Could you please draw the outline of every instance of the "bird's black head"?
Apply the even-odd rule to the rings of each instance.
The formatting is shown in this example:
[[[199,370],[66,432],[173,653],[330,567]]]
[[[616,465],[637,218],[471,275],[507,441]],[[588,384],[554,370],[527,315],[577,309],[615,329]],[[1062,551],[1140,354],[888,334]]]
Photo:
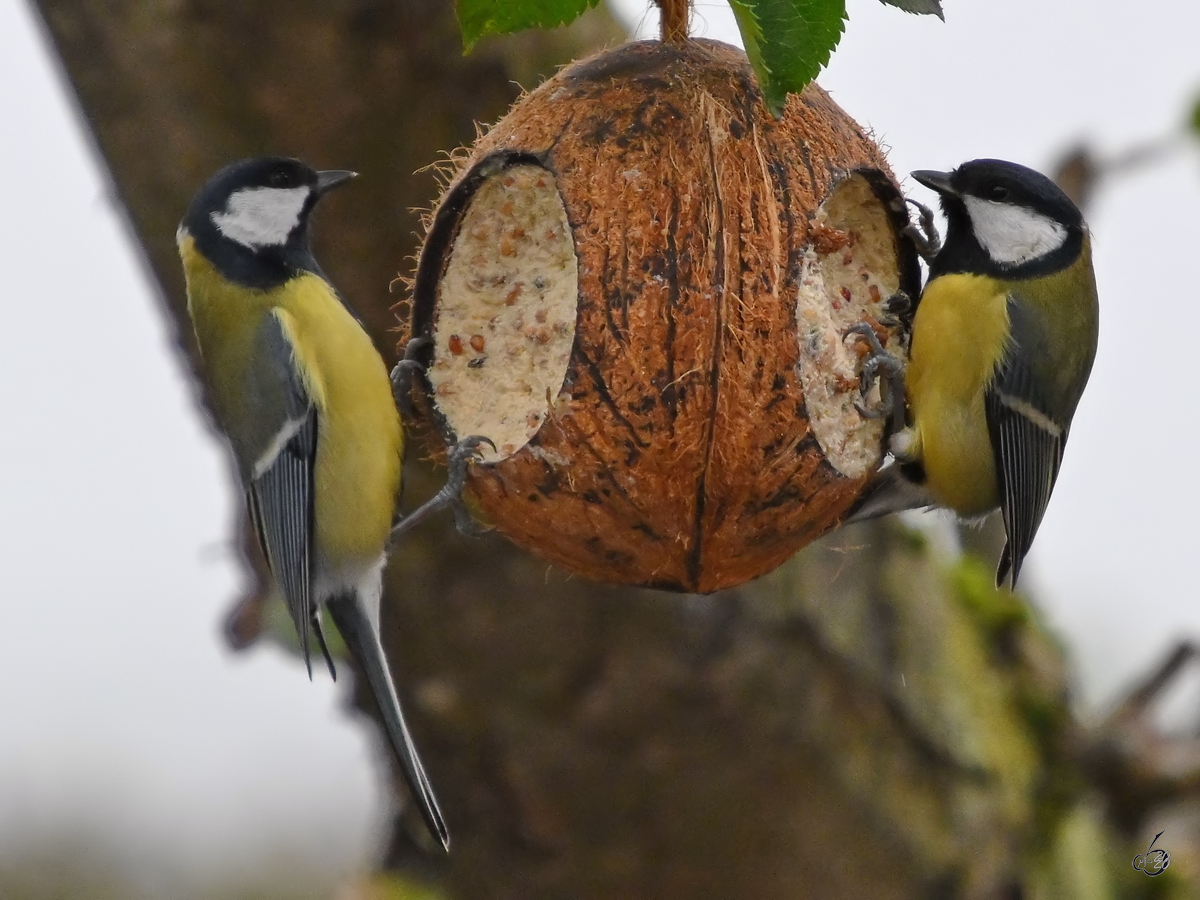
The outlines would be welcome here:
[[[1016,163],[982,158],[964,164],[950,173],[919,171],[912,174],[917,181],[938,192],[948,227],[945,245],[930,268],[932,277],[952,272],[972,272],[1010,279],[1042,276],[1067,267],[1079,257],[1086,228],[1080,211],[1061,189],[1041,173]]]
[[[193,238],[200,252],[228,279],[250,287],[269,288],[282,283],[299,271],[319,272],[309,246],[308,221],[315,204],[326,191],[349,180],[355,173],[344,171],[317,171],[297,160],[279,157],[263,157],[242,160],[228,165],[211,177],[195,195],[179,227]]]

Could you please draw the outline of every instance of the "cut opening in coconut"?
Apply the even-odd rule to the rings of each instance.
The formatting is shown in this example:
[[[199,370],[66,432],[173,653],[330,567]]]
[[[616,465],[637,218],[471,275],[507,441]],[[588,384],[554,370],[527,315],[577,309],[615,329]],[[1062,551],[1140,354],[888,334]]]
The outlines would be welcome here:
[[[855,171],[838,182],[820,206],[811,225],[799,282],[796,310],[800,377],[810,424],[828,462],[846,477],[860,477],[872,471],[881,462],[885,420],[864,417],[854,405],[859,401],[858,374],[863,348],[856,337],[845,338],[846,330],[859,322],[871,323],[887,349],[906,358],[900,329],[879,327],[886,301],[899,291],[901,267],[895,227],[896,211],[877,195],[878,186],[868,173]],[[872,408],[881,402],[877,384],[865,398],[865,405]]]
[[[439,288],[432,334],[434,345],[428,372],[434,404],[455,440],[475,434],[489,437],[498,449],[482,448],[484,462],[495,462],[517,453],[537,433],[563,388],[575,335],[578,300],[578,263],[570,225],[554,174],[533,162],[521,162],[486,175],[478,182],[462,213]]]

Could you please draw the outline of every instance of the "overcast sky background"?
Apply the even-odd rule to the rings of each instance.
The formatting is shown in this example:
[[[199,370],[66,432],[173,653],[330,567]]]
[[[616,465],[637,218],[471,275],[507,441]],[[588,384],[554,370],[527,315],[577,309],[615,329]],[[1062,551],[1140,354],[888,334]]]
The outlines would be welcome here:
[[[224,452],[203,426],[138,258],[28,8],[19,0],[0,0],[0,169],[5,181],[0,237],[4,311],[0,339],[0,467],[4,482],[0,519],[6,587],[0,654],[0,864],[62,834],[98,833],[115,851],[175,872],[252,869],[265,857],[350,870],[359,864],[385,811],[379,807],[373,758],[365,735],[340,712],[340,690],[268,646],[236,657],[224,650],[217,629],[241,576],[226,532],[233,518]],[[1200,240],[1200,151],[1190,146],[1169,161],[1105,187],[1090,213],[1102,307],[1100,354],[1076,418],[1062,476],[1029,562],[1027,585],[1069,648],[1091,704],[1100,704],[1182,635],[1200,637],[1194,561],[1200,488],[1194,462],[1198,431],[1193,323],[1198,298],[1188,279]],[[820,82],[888,147],[897,174],[994,155],[1045,169],[1073,141],[1086,138],[1107,154],[1178,127],[1200,85],[1200,3],[1146,0],[1136,6],[1092,0],[946,0],[947,23],[910,16],[870,0],[850,0],[847,34]],[[693,32],[732,41],[736,35],[726,6],[707,2],[698,5]],[[655,18],[642,0],[618,0],[622,16],[653,34]]]

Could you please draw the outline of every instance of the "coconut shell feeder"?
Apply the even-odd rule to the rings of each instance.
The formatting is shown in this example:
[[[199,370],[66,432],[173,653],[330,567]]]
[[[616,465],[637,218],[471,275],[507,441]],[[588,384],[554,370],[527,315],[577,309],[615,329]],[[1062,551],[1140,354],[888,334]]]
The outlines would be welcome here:
[[[431,216],[413,288],[412,332],[429,338],[425,407],[448,443],[479,433],[496,442],[471,469],[468,486],[481,514],[512,540],[570,571],[600,580],[703,593],[734,586],[767,572],[842,520],[884,458],[885,424],[857,412],[859,346],[843,334],[853,323],[883,319],[883,303],[899,290],[916,297],[920,275],[905,204],[878,146],[816,84],[790,97],[780,118],[768,113],[744,53],[725,44],[701,40],[632,43],[573,64],[516,103],[462,161]],[[890,349],[906,349],[901,327],[880,325],[877,331]]]

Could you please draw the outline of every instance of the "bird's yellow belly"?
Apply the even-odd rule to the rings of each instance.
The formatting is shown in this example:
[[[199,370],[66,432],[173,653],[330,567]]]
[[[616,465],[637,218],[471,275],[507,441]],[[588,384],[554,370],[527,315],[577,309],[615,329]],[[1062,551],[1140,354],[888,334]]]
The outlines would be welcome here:
[[[918,426],[928,489],[939,504],[968,517],[982,514],[996,507],[999,503],[994,462],[981,397],[962,404],[961,398],[931,398],[940,411],[937,417],[924,417]]]
[[[281,317],[308,381],[305,386],[318,409],[318,442],[314,477],[316,546],[319,550],[318,568],[330,576],[329,559],[352,567],[375,562],[384,551],[393,521],[400,483],[403,436],[385,365],[365,332],[337,300],[306,289],[302,283],[280,303]]]
[[[373,427],[366,416],[343,410],[338,414],[320,415],[315,482],[315,517],[316,545],[326,557],[342,560],[374,561],[384,551],[392,525],[400,483],[400,437],[382,443],[380,432],[391,430],[389,421],[379,419]]]
[[[927,488],[937,502],[965,516],[981,515],[999,505],[994,457],[985,416],[984,395],[1007,345],[1010,328],[1007,309],[1007,297],[1001,285],[992,279],[970,275],[946,275],[932,281],[923,295],[914,321],[911,357],[905,380],[919,454],[927,477]]]

